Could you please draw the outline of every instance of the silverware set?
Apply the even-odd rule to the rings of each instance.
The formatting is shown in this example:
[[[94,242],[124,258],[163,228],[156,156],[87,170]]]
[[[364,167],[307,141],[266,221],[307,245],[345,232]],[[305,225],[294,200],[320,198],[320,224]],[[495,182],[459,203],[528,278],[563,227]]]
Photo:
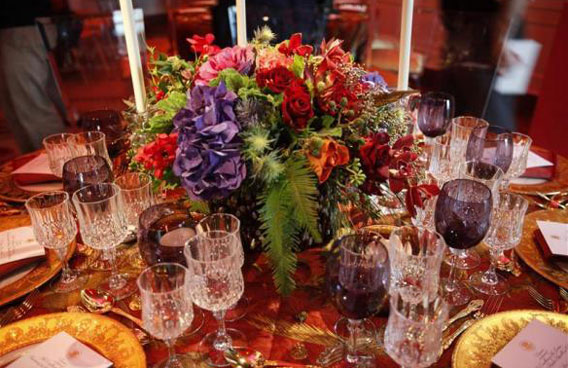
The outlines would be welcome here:
[[[568,296],[568,292],[566,289],[560,288],[560,295],[565,303],[557,302],[552,299],[547,297],[542,294],[531,285],[524,286],[532,298],[541,306],[545,309],[551,311],[563,313],[568,311]]]
[[[10,308],[0,319],[0,327],[4,326],[20,319],[32,309],[40,295],[39,289],[34,289],[24,300],[19,306]]]

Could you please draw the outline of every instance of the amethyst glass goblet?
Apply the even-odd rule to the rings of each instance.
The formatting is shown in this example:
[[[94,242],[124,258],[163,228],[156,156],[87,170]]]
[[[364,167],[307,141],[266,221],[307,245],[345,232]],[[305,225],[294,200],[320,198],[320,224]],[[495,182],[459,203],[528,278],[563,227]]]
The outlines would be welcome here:
[[[479,161],[500,167],[506,175],[512,162],[513,156],[513,136],[510,131],[500,127],[493,126],[486,130],[481,128],[474,129],[469,139],[466,152],[466,161]]]
[[[79,189],[92,184],[109,183],[113,181],[113,173],[106,159],[100,156],[93,155],[95,156],[80,156],[67,161],[63,166],[62,174],[64,190],[72,197],[73,193]]]

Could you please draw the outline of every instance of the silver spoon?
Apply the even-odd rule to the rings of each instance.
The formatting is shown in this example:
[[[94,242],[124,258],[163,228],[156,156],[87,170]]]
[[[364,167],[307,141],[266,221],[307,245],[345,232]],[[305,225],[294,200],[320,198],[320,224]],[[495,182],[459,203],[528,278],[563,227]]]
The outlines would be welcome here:
[[[110,312],[121,316],[129,320],[142,329],[144,329],[142,321],[138,318],[133,316],[119,308],[115,307],[115,300],[113,296],[104,291],[96,289],[83,289],[80,293],[81,301],[87,310],[93,313],[100,314],[104,314]]]

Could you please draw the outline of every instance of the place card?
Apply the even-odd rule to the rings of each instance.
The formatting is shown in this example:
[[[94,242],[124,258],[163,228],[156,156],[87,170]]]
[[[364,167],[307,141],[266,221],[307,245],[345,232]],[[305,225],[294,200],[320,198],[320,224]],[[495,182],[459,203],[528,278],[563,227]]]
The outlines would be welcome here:
[[[37,257],[45,255],[45,249],[36,241],[32,227],[28,226],[11,229],[6,231],[0,232],[0,265],[6,264],[24,259]]]
[[[535,319],[532,321],[523,329],[502,349],[493,357],[492,362],[500,368],[564,368],[568,367],[568,335],[556,328],[545,324]]]
[[[112,367],[113,363],[85,345],[77,340],[66,332],[61,332],[29,351],[25,355],[8,366],[7,368],[107,368]]]
[[[568,223],[562,223],[547,221],[537,221],[537,225],[552,256],[557,256],[568,257]]]
[[[553,163],[539,155],[531,151],[529,151],[527,159],[527,163],[526,168],[543,167],[555,166],[554,165],[554,163]]]
[[[61,180],[53,174],[49,166],[49,160],[46,153],[42,153],[20,167],[14,170],[11,174],[15,182],[21,185],[49,182]]]

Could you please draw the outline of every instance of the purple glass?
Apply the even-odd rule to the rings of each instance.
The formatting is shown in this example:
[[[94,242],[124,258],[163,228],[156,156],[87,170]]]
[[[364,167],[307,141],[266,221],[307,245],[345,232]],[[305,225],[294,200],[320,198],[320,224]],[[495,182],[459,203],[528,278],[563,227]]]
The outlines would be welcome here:
[[[63,165],[62,176],[64,190],[71,196],[77,190],[92,184],[109,183],[113,182],[113,173],[107,162],[103,157],[94,155],[96,156],[79,156],[68,161]]]
[[[457,179],[448,182],[443,186],[437,200],[435,212],[435,223],[436,229],[444,238],[448,246],[459,252],[473,247],[483,240],[490,226],[490,220],[493,203],[491,190],[484,184],[476,181],[465,179]],[[455,261],[445,285],[446,296],[449,304],[460,305],[468,302],[470,297],[469,293],[466,288],[456,282],[455,277]]]
[[[177,263],[187,266],[186,261],[183,251],[186,242],[196,234],[196,227],[199,221],[194,218],[188,210],[179,204],[174,202],[153,205],[142,212],[139,219],[138,240],[138,244],[141,256],[147,264],[151,266],[156,264],[165,262],[172,263]]]
[[[116,157],[125,149],[126,135],[126,127],[120,115],[116,110],[102,109],[87,112],[81,115],[80,122],[83,131],[100,131],[104,133],[109,155],[112,159]]]
[[[441,92],[428,92],[422,96],[419,103],[418,118],[418,126],[421,132],[428,138],[434,138],[445,134],[451,122],[454,115],[454,98],[449,94]]]
[[[503,128],[491,126],[487,129],[479,128],[474,129],[469,139],[466,152],[466,161],[479,161],[500,167],[506,174],[513,160],[513,137],[510,131]]]
[[[362,229],[354,233],[341,238],[335,243],[339,248],[339,255],[328,262],[326,274],[328,289],[332,301],[340,313],[348,318],[348,328],[350,335],[346,358],[347,362],[355,365],[359,361],[357,341],[362,327],[363,320],[377,313],[387,298],[390,276],[390,268],[387,250],[383,244],[381,235],[369,229]]]

